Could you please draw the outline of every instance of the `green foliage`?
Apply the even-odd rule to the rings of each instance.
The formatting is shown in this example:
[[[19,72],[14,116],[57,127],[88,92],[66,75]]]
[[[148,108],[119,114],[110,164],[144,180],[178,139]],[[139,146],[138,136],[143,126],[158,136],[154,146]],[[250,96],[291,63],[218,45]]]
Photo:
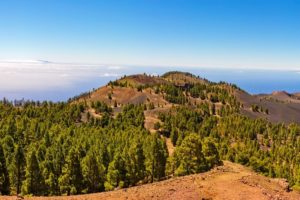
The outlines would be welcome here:
[[[25,158],[24,151],[21,145],[17,145],[15,148],[15,152],[13,158],[12,171],[11,169],[12,173],[11,177],[12,183],[15,188],[16,193],[19,194],[21,191],[21,185],[25,178],[25,170],[26,162]]]
[[[259,112],[259,106],[255,104],[254,104],[252,105],[251,106],[251,110],[254,112]]]
[[[113,117],[111,107],[102,102],[93,102],[90,106],[84,103],[27,102],[15,107],[7,101],[0,102],[0,194],[19,193],[37,195],[53,195],[89,193],[133,186],[138,184],[156,181],[166,178],[166,175],[184,175],[206,171],[215,166],[221,165],[223,160],[228,160],[246,165],[267,176],[287,178],[296,189],[300,184],[300,129],[298,125],[272,124],[264,120],[255,120],[239,115],[239,104],[233,94],[233,86],[225,83],[206,83],[189,83],[181,86],[168,84],[143,85],[140,90],[151,86],[155,93],[163,95],[166,100],[174,104],[170,111],[158,114],[161,122],[154,124],[159,133],[150,133],[144,127],[144,109],[155,109],[154,104],[149,101],[143,105],[125,105],[120,113]],[[169,157],[165,137],[169,138],[176,148],[173,155]],[[90,116],[83,120],[85,115],[91,106],[101,117]],[[111,82],[111,86],[128,87],[127,82],[117,82]],[[259,112],[269,113],[268,111],[258,108]]]
[[[95,109],[96,113],[110,113],[112,112],[112,108],[107,106],[108,105],[104,103],[99,101],[95,101],[97,102],[92,102],[91,107]]]
[[[118,187],[121,188],[123,188],[125,183],[124,182],[126,174],[125,167],[125,162],[124,160],[118,152],[114,157],[112,161],[109,165],[108,167],[107,180],[105,183],[105,189],[107,190],[111,190]]]
[[[34,151],[32,151],[29,155],[27,162],[25,180],[22,186],[22,193],[24,194],[43,195],[46,193],[44,186],[44,182],[43,178],[38,161],[36,156],[36,152]]]
[[[67,192],[67,194],[78,194],[82,192],[83,186],[83,179],[82,170],[81,168],[79,151],[72,147],[66,159],[66,163],[62,170],[62,175],[59,180],[61,187],[61,192],[63,193]]]
[[[128,180],[128,184],[131,186],[136,185],[138,182],[143,180],[145,176],[146,172],[145,163],[145,157],[144,153],[143,146],[140,139],[138,139],[131,144],[128,150],[129,151],[124,152],[126,158],[125,162],[126,170],[126,180]]]
[[[150,110],[153,110],[155,107],[153,102],[150,102],[148,106],[149,111]]]
[[[197,173],[206,171],[210,168],[206,160],[202,151],[202,145],[201,140],[199,136],[195,134],[190,134],[184,139],[179,147],[177,147],[174,154],[175,168],[174,174],[179,176]]]
[[[1,143],[0,146],[0,194],[5,195],[6,195],[10,194],[10,187],[9,176],[6,164],[6,162],[2,146],[1,147]]]
[[[145,163],[147,172],[150,177],[150,181],[153,182],[154,180],[158,180],[164,177],[165,176],[165,172],[166,160],[168,155],[167,148],[165,143],[160,137],[158,134],[153,134],[148,140],[145,147],[146,157]]]
[[[104,186],[105,170],[105,168],[103,164],[97,160],[97,154],[95,151],[97,150],[89,150],[88,154],[86,156],[83,160],[83,165],[82,163],[83,168],[82,171],[84,178],[86,181],[87,192],[95,192],[102,191]]]
[[[196,135],[201,138],[202,152],[209,168],[223,163],[219,160],[228,160],[248,166],[261,173],[267,176],[274,177],[286,178],[291,185],[300,183],[300,178],[299,174],[300,168],[300,159],[299,155],[300,149],[300,129],[298,125],[293,124],[289,125],[279,124],[274,124],[261,119],[253,120],[235,113],[225,111],[221,118],[211,115],[214,113],[209,113],[209,108],[208,104],[202,104],[196,109],[192,107],[182,106],[174,108],[168,113],[161,113],[158,118],[163,122],[162,126],[165,131],[170,132],[170,136],[172,143],[177,146],[174,155],[168,159],[167,166],[167,173],[178,175],[193,173],[190,166],[193,162],[186,162],[193,158],[189,157],[184,158],[184,153],[178,154],[178,152],[188,151],[189,145],[187,148],[183,148],[187,137],[191,134],[197,133]]]
[[[117,118],[116,122],[122,127],[124,127],[124,125],[129,126],[139,127],[143,127],[145,118],[144,115],[143,110],[144,112],[144,108],[142,105],[136,106],[132,104],[128,104],[130,105],[124,106],[123,111],[122,113],[117,116]]]
[[[155,122],[157,123],[154,123],[154,128],[155,130],[159,130],[161,126],[159,122]]]
[[[185,96],[182,89],[173,85],[163,85],[162,91],[163,90],[166,94],[165,99],[170,102],[172,103],[179,104],[184,104],[188,101],[187,100]]]
[[[71,104],[44,102],[37,105],[34,101],[21,107],[14,107],[8,103],[4,104],[0,102],[0,127],[1,143],[3,147],[3,155],[1,161],[1,173],[10,178],[0,178],[3,185],[1,193],[5,194],[4,188],[11,189],[13,194],[21,192],[25,195],[49,195],[76,194],[102,191],[131,186],[142,183],[159,180],[165,176],[165,163],[168,155],[165,141],[158,135],[154,136],[144,129],[144,105],[127,105],[115,119],[110,116],[111,109],[104,103],[94,103],[93,108],[101,112],[101,120],[91,116],[87,122],[81,121],[81,116],[89,107],[85,104]]]
[[[203,153],[208,165],[208,168],[212,168],[214,167],[222,164],[222,161],[220,159],[219,153],[214,142],[211,139],[207,138],[206,138],[203,143],[202,150]]]
[[[266,108],[262,108],[264,107],[254,104],[252,106],[251,104],[251,109],[253,112],[257,112],[264,113],[268,115],[269,114],[269,110]]]

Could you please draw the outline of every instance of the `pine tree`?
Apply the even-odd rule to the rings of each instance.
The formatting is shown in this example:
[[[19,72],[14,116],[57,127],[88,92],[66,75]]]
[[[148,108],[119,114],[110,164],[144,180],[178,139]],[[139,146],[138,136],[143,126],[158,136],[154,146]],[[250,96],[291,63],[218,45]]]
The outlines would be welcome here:
[[[3,149],[1,143],[0,145],[0,192],[2,195],[6,195],[10,194],[10,185],[9,176],[6,164],[6,158],[5,160]]]
[[[208,168],[214,168],[212,167],[217,166],[223,163],[222,162],[220,159],[218,151],[214,143],[208,139],[205,139],[203,145],[203,151],[202,149],[205,159],[207,160]]]
[[[68,195],[73,194],[79,194],[82,192],[83,186],[83,178],[79,155],[79,151],[74,148],[72,148],[69,152],[69,154],[66,160],[66,164],[63,169],[62,175],[59,179],[59,183],[61,188],[61,192],[63,193],[67,192]]]
[[[21,190],[22,183],[25,178],[25,170],[26,162],[24,153],[23,148],[21,145],[17,145],[15,149],[14,157],[13,162],[12,169],[13,167],[13,174],[12,179],[14,187],[15,186],[17,194],[18,194],[22,191]]]
[[[172,129],[170,137],[173,145],[176,146],[177,141],[178,139],[178,133],[176,129]]]
[[[84,159],[82,169],[83,167],[83,174],[86,181],[87,188],[88,192],[98,192],[103,190],[104,184],[104,166],[100,163],[97,161],[96,154],[94,151],[90,150],[90,151]]]
[[[123,188],[125,183],[125,181],[124,183],[126,173],[125,169],[125,165],[124,161],[119,152],[116,152],[116,153],[113,160],[109,165],[106,179],[108,180],[105,183],[105,190],[107,191],[112,190],[117,187]]]
[[[154,180],[158,180],[165,176],[165,170],[167,157],[168,155],[166,146],[165,142],[161,139],[158,133],[154,133],[150,138],[150,140],[146,149],[146,161],[145,159],[146,164],[146,168],[151,178],[151,180],[149,181],[153,182]]]
[[[184,139],[182,143],[175,151],[176,160],[178,161],[178,165],[176,170],[175,171],[175,175],[180,175],[178,176],[197,173],[206,171],[208,169],[207,162],[202,152],[202,147],[201,140],[199,136],[195,134],[190,134]]]
[[[44,182],[36,155],[36,153],[37,152],[33,151],[29,154],[29,156],[27,160],[27,164],[26,171],[25,180],[22,186],[22,193],[25,194],[41,195],[45,194],[44,187]]]
[[[131,186],[136,184],[138,181],[143,179],[145,174],[145,166],[144,161],[145,163],[145,157],[143,153],[143,147],[140,141],[133,141],[128,150],[128,152],[125,160],[126,164],[125,164],[127,175],[126,173],[126,178]]]

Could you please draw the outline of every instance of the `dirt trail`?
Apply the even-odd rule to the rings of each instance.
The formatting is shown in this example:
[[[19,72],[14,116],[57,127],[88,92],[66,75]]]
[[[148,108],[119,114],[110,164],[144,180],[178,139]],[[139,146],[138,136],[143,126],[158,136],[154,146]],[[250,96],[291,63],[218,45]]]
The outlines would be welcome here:
[[[261,200],[286,200],[290,199],[295,200],[300,200],[300,193],[294,191],[292,192],[287,192],[285,182],[281,180],[264,177],[253,172],[249,169],[240,165],[225,161],[224,166],[218,167],[206,173],[174,178],[164,181],[135,187],[108,192],[74,196],[54,197],[27,197],[24,199],[33,200],[90,200],[146,200],[150,199],[157,200],[186,200],[184,199],[193,200],[205,199],[224,200]],[[2,197],[3,200],[16,200],[16,197]]]

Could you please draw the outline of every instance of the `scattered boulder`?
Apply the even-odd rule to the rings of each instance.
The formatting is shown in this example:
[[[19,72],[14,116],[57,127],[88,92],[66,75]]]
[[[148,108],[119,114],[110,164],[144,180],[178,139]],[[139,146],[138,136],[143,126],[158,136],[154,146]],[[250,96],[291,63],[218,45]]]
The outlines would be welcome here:
[[[277,178],[273,180],[275,181],[273,182],[275,182],[285,191],[289,192],[290,191],[290,187],[288,182],[287,179],[281,178]]]

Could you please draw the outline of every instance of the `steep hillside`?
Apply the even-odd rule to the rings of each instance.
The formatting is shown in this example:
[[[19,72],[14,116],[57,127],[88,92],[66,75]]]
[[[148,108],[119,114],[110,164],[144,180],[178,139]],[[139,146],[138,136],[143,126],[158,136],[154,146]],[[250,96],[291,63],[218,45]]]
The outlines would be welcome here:
[[[118,103],[116,107],[120,107],[127,104],[133,104],[154,103],[157,105],[163,105],[168,103],[161,95],[155,94],[153,90],[149,88],[150,89],[146,89],[142,92],[137,91],[137,89],[129,87],[122,87],[116,86],[112,87],[110,86],[106,86],[98,89],[90,95],[90,97],[86,100],[91,101],[101,101],[106,103],[112,106],[114,106],[115,102]]]
[[[299,95],[298,93],[292,94],[289,93],[285,91],[275,91],[270,94],[265,94],[255,95],[261,99],[273,100],[274,101],[285,103],[300,103]]]
[[[292,94],[295,98],[300,99],[300,93],[295,93],[293,94]]]
[[[226,199],[237,200],[245,199],[250,200],[269,200],[273,199],[282,200],[296,200],[300,199],[300,193],[296,192],[289,192],[288,185],[283,179],[273,179],[264,177],[255,173],[251,170],[238,164],[225,161],[223,166],[219,166],[208,172],[195,175],[174,178],[156,183],[108,192],[64,197],[25,197],[26,200],[43,200],[47,199],[52,200],[81,200],[85,199],[96,200],[159,200],[167,199],[178,200],[188,200],[211,199],[217,200],[219,199],[228,200]],[[15,197],[2,197],[3,200],[15,200]]]
[[[161,76],[153,76],[144,74],[125,76],[120,79],[110,83],[91,92],[85,94],[76,99],[76,101],[90,103],[100,101],[112,106],[115,114],[119,112],[124,105],[131,104],[144,104],[149,108],[145,111],[146,123],[146,127],[149,129],[153,129],[153,121],[157,122],[157,117],[160,112],[165,112],[174,106],[183,105],[196,108],[198,106],[204,105],[210,107],[214,107],[215,111],[215,115],[220,115],[221,110],[238,110],[239,105],[234,95],[234,91],[239,89],[229,84],[223,83],[216,84],[188,73],[176,72],[169,72]],[[92,111],[89,113],[93,115]]]
[[[165,107],[169,108],[173,105],[180,104],[184,104],[194,106],[204,103],[214,104],[217,111],[227,105],[234,109],[239,109],[242,114],[252,118],[262,118],[267,119],[271,122],[300,123],[300,97],[298,93],[290,94],[284,91],[279,91],[269,94],[251,95],[244,91],[237,88],[236,86],[224,83],[214,83],[202,78],[193,75],[189,73],[177,72],[168,72],[161,76],[152,76],[144,74],[127,76],[100,88],[81,98],[79,101],[102,101],[110,105],[115,107],[114,111],[119,111],[121,106],[128,104],[153,104],[155,109],[161,107]],[[172,86],[181,89],[171,95],[179,97],[177,101],[168,100],[168,89],[161,86],[170,86],[172,91]],[[222,98],[224,91],[228,97],[225,99],[218,99],[218,96]],[[193,95],[194,88],[198,89],[199,95]],[[194,86],[200,86],[199,88]]]
[[[203,79],[198,78],[192,75],[187,73],[177,72],[169,72],[161,76],[153,76],[144,74],[125,76],[120,79],[113,82],[108,83],[108,85],[99,88],[92,92],[86,94],[79,98],[79,102],[84,100],[89,101],[102,101],[113,106],[116,101],[119,106],[132,103],[132,104],[153,103],[158,107],[161,105],[162,106],[172,102],[164,100],[164,95],[165,91],[160,91],[163,86],[174,86],[180,88],[188,87],[193,84],[205,84],[209,83]]]
[[[242,91],[236,91],[236,96],[239,101],[243,104],[243,108],[241,109],[241,113],[252,118],[265,118],[272,122],[281,123],[281,122],[290,123],[296,123],[300,124],[300,101],[296,95],[289,94],[283,91],[277,92],[273,92],[272,94],[252,95]],[[255,111],[253,110],[253,106],[257,106],[259,110]]]

